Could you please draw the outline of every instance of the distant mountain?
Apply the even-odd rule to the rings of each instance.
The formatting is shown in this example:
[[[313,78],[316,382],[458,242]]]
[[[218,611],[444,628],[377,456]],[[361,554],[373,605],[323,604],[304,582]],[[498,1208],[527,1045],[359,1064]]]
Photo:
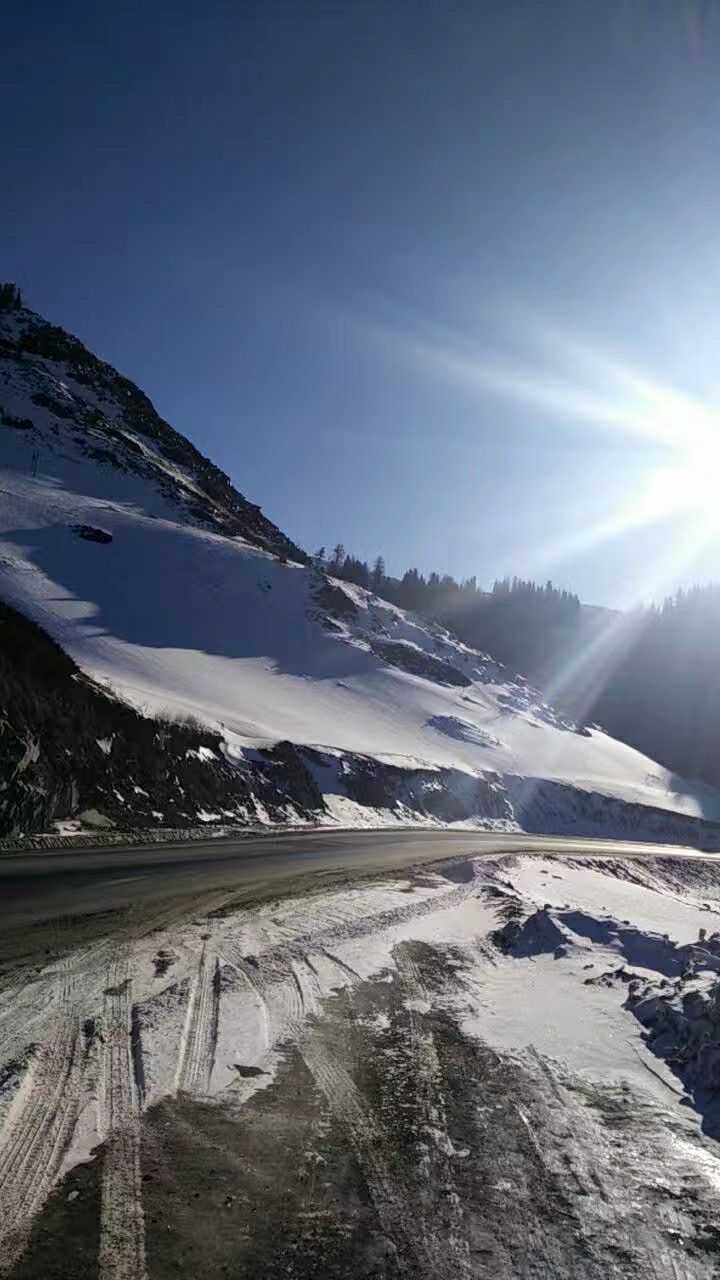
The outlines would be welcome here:
[[[683,839],[698,839],[695,818],[720,818],[720,795],[706,788],[683,784],[645,756],[593,729],[578,729],[521,679],[444,629],[319,569],[180,434],[160,418],[144,394],[72,337],[25,308],[0,309],[0,596],[6,607],[0,618],[0,833],[48,829],[59,820],[117,827],[187,827],[228,822],[451,823],[575,831],[621,831]]]

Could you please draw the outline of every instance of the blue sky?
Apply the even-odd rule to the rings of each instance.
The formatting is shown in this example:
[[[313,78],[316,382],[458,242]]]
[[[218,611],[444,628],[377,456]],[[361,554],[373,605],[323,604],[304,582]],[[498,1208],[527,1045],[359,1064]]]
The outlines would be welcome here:
[[[715,5],[671,0],[430,2],[262,3],[47,4],[37,1],[4,17],[0,277],[21,281],[30,305],[66,326],[143,387],[166,417],[231,474],[237,485],[308,549],[340,539],[363,558],[382,553],[393,572],[412,564],[490,582],[506,572],[553,578],[593,603],[620,604],[684,581],[720,576],[719,538],[688,539],[689,509],[635,519],[650,476],[676,466],[683,485],[685,407],[720,405],[718,354],[720,287],[720,18]],[[673,430],[656,434],[647,398]]]

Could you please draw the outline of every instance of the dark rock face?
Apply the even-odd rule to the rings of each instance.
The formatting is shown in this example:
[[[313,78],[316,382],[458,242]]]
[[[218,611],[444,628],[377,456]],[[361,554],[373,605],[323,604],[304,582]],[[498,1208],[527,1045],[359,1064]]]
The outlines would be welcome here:
[[[347,796],[362,805],[395,811],[408,817],[432,817],[444,822],[460,821],[476,817],[508,820],[513,816],[499,778],[491,773],[479,778],[451,769],[405,769],[389,765],[366,756],[346,755],[342,762],[342,776]]]
[[[338,618],[352,620],[357,616],[357,607],[347,593],[325,577],[321,585],[313,594],[315,602],[321,610]]]
[[[74,532],[81,538],[85,540],[103,544],[107,544],[113,542],[113,535],[107,531],[97,527],[85,524],[79,524],[74,526]]]
[[[297,750],[283,742],[257,761],[237,763],[226,758],[220,737],[200,725],[147,718],[95,685],[41,629],[7,606],[0,604],[0,837],[47,830],[54,819],[71,817],[89,811],[102,816],[103,824],[120,828],[185,827],[196,824],[198,815],[239,822],[254,820],[259,802],[271,819],[282,821],[324,812],[323,797]]]
[[[473,683],[466,675],[449,663],[401,641],[374,641],[371,646],[372,650],[377,656],[390,665],[398,667],[414,675],[420,676],[443,685],[467,687]]]
[[[27,417],[23,417],[6,412],[0,406],[0,425],[17,430],[32,430],[33,426],[32,420]]]

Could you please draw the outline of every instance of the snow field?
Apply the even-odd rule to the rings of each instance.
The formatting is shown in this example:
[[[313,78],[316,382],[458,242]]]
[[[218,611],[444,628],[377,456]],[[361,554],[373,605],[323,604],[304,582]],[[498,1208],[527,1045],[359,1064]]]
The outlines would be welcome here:
[[[720,800],[710,789],[689,787],[680,795],[670,774],[632,749],[594,730],[589,738],[573,733],[527,695],[511,709],[503,701],[512,685],[480,657],[445,636],[442,640],[396,609],[355,589],[356,616],[328,631],[314,596],[319,584],[312,570],[285,563],[244,543],[148,513],[155,504],[146,494],[144,511],[125,498],[121,476],[113,501],[66,489],[60,475],[32,480],[7,470],[0,473],[0,591],[3,598],[46,628],[87,672],[148,713],[196,717],[224,734],[235,753],[285,739],[324,750],[358,752],[404,767],[452,768],[479,776],[486,771],[557,780],[578,788],[692,815],[719,816]],[[369,648],[381,631],[448,661],[474,682],[466,688],[447,687],[382,662]],[[76,522],[94,525],[112,532],[113,544],[101,545],[79,539],[71,529]]]

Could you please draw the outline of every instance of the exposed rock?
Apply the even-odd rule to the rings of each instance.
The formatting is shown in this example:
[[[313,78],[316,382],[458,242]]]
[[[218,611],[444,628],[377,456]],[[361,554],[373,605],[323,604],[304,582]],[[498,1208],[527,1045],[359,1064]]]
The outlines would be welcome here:
[[[683,991],[687,976],[665,984],[661,990],[648,983],[629,988],[626,1005],[647,1030],[645,1039],[653,1052],[668,1062],[692,1092],[711,1093],[720,1090],[720,981],[705,979],[702,973],[704,963],[701,954],[695,957],[692,989]]]
[[[112,534],[107,531],[95,526],[84,524],[78,524],[73,527],[76,534],[82,539],[103,544],[111,543],[114,540]]]
[[[632,992],[627,1002],[640,1022],[646,1027],[650,1027],[654,1025],[665,1016],[669,1002],[669,997],[658,995],[646,996],[635,1003]]]
[[[341,761],[341,775],[346,794],[359,804],[379,809],[393,810],[408,816],[432,817],[444,822],[453,822],[476,818],[510,821],[511,811],[499,777],[489,772],[479,777],[451,769],[412,769],[393,766],[370,757],[347,753]]]
[[[282,821],[324,813],[323,796],[296,747],[283,742],[251,762],[233,762],[224,755],[219,735],[198,725],[146,717],[93,683],[46,633],[7,605],[0,606],[0,837],[49,830],[56,819],[78,818],[97,828],[191,827],[200,812],[218,814],[219,820],[254,821],[259,802],[270,820]]]
[[[32,430],[33,426],[33,422],[29,417],[14,415],[3,410],[0,405],[0,425],[8,427],[17,430]]]
[[[34,403],[58,419],[77,425],[76,444],[99,463],[152,480],[160,492],[172,497],[189,517],[215,531],[243,538],[282,557],[307,563],[307,555],[262,514],[260,507],[250,502],[234,488],[228,476],[161,418],[147,396],[127,378],[87,349],[77,338],[23,307],[12,312],[12,322],[4,324],[0,342],[0,356],[18,369]],[[2,424],[32,430],[31,419],[16,419]]]
[[[333,616],[340,619],[354,619],[357,615],[357,607],[348,594],[337,584],[324,577],[321,584],[313,593],[314,599],[320,609]]]
[[[401,641],[386,641],[374,640],[369,643],[372,651],[384,661],[390,665],[398,667],[414,675],[420,676],[443,685],[463,687],[471,686],[472,682],[466,675],[451,664],[408,643]]]
[[[720,823],[688,816],[669,810],[631,802],[574,787],[568,784],[545,779],[521,777],[506,773],[503,778],[514,817],[521,828],[529,832],[592,836],[611,829],[615,835],[639,835],[644,839],[654,839],[713,850],[720,847]]]
[[[85,824],[93,828],[113,828],[116,824],[106,815],[101,813],[95,809],[87,809],[80,812],[78,815],[79,820]]]

